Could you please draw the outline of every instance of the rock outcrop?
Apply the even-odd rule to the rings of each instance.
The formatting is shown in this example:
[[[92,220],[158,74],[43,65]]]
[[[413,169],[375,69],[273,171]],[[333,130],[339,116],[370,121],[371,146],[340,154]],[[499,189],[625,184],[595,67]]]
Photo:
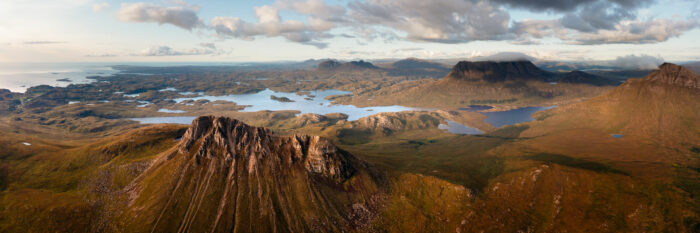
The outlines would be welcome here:
[[[381,132],[388,135],[395,132],[413,129],[419,129],[434,128],[438,126],[442,118],[438,113],[432,112],[398,112],[394,113],[390,112],[381,113],[361,118],[353,123],[354,127],[359,128],[363,128]]]
[[[644,79],[649,81],[662,83],[690,88],[700,89],[700,77],[685,67],[670,63],[663,63],[658,69],[654,71],[646,77]]]
[[[179,153],[184,154],[194,151],[197,163],[202,164],[213,157],[234,163],[243,163],[250,173],[255,173],[262,165],[278,167],[274,169],[288,169],[293,166],[301,166],[309,173],[332,179],[339,182],[343,181],[353,175],[355,168],[350,165],[352,155],[337,148],[327,139],[316,136],[301,135],[287,136],[276,136],[268,129],[251,126],[234,119],[222,117],[205,116],[197,118],[183,136],[178,148]]]
[[[125,231],[134,232],[330,232],[347,231],[358,226],[351,220],[355,214],[352,206],[361,205],[376,212],[377,199],[384,191],[383,185],[378,185],[383,178],[366,163],[338,148],[325,138],[303,135],[280,136],[265,128],[250,126],[238,120],[222,117],[205,116],[195,119],[176,147],[162,155],[141,177],[130,186],[130,202],[122,217]]]

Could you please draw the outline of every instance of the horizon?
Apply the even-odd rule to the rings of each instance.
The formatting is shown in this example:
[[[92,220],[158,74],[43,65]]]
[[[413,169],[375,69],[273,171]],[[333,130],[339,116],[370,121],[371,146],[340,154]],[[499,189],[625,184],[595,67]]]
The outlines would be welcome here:
[[[43,0],[26,1],[9,0],[0,3],[0,53],[0,62],[20,63],[41,62],[269,62],[302,61],[310,59],[369,60],[398,59],[413,57],[430,60],[474,58],[509,51],[548,61],[604,61],[631,56],[660,58],[666,61],[700,61],[700,29],[700,3],[684,0],[661,1],[649,0],[640,1],[598,0],[569,2],[547,1],[525,2],[506,0],[476,1],[446,0],[434,1],[427,4],[417,1],[268,0],[254,3],[170,0],[166,1],[68,0],[51,1]]]

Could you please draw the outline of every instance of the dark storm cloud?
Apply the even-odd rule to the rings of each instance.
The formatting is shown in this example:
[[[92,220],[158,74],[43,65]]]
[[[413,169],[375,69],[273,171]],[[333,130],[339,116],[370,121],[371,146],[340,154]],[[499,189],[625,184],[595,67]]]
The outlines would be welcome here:
[[[522,8],[534,11],[546,11],[546,10],[562,12],[566,12],[574,10],[581,6],[598,3],[605,3],[613,5],[616,5],[627,8],[636,8],[646,6],[654,2],[654,0],[525,0],[527,1],[519,0],[493,0],[493,2],[501,3],[516,8]]]

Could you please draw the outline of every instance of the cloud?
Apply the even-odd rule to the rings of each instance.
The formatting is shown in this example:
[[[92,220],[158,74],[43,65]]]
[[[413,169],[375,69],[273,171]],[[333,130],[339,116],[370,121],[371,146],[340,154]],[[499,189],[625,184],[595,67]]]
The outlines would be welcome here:
[[[633,70],[640,69],[638,70],[645,69],[654,69],[664,62],[664,59],[660,57],[656,57],[648,55],[643,54],[638,56],[634,55],[620,56],[613,60],[609,62],[609,65],[627,69],[635,69]]]
[[[197,14],[199,7],[187,5],[171,6],[168,7],[155,5],[153,4],[140,2],[138,3],[122,3],[121,8],[116,14],[116,17],[123,22],[154,22],[160,24],[170,24],[184,29],[191,30],[198,27],[203,26],[202,22]]]
[[[117,13],[117,18],[124,22],[154,22],[160,24],[170,24],[189,30],[196,28],[213,31],[215,36],[222,39],[231,38],[250,40],[265,38],[282,37],[289,41],[324,48],[329,44],[324,40],[335,37],[356,38],[359,45],[379,39],[387,43],[400,40],[445,43],[464,43],[474,41],[498,40],[520,45],[541,44],[545,39],[554,38],[565,44],[587,45],[625,43],[637,44],[662,42],[698,27],[697,9],[692,9],[691,17],[684,19],[677,17],[670,19],[650,17],[639,19],[637,9],[648,6],[656,0],[534,0],[530,1],[504,0],[351,0],[345,5],[332,5],[323,0],[276,0],[273,4],[254,7],[255,19],[251,20],[228,16],[213,17],[206,26],[197,14],[199,6],[188,4],[182,0],[165,1],[171,6],[161,6],[148,3],[125,3]],[[508,11],[511,7],[536,12],[545,12],[555,15],[555,19],[539,20],[526,19],[512,20]],[[292,11],[302,19],[282,19],[279,11]],[[347,29],[353,35],[332,33],[337,28]]]
[[[132,55],[137,56],[177,56],[200,55],[220,55],[226,53],[225,51],[219,50],[202,45],[201,46],[206,48],[194,48],[186,50],[176,50],[168,46],[164,46],[152,46]]]
[[[415,0],[369,0],[361,2],[350,2],[348,6],[351,10],[350,17],[359,24],[382,26],[404,32],[409,40],[438,42],[445,43],[456,43],[477,40],[492,40],[501,39],[507,34],[510,17],[508,13],[497,6],[485,1],[476,2],[460,0],[437,0],[433,1]]]
[[[117,55],[115,54],[103,53],[105,54],[90,54],[84,56],[86,57],[117,57]]]
[[[492,0],[495,2],[504,4],[512,7],[525,9],[533,11],[545,11],[566,12],[574,10],[582,6],[598,3],[613,4],[628,8],[637,8],[651,4],[655,0],[530,0],[526,1],[518,0]]]
[[[697,20],[693,19],[684,20],[656,19],[643,21],[641,20],[626,20],[622,21],[608,29],[586,30],[582,31],[570,30],[558,20],[526,20],[514,23],[511,30],[519,40],[525,40],[540,39],[548,37],[558,38],[565,43],[572,44],[586,45],[609,44],[645,44],[662,42],[674,37],[677,37],[690,30],[697,28],[700,24]]]
[[[199,45],[205,48],[207,48],[211,49],[216,50],[216,47],[214,43],[200,43]]]
[[[101,2],[103,3],[96,3],[92,5],[92,8],[94,12],[104,12],[110,9],[111,7],[111,5],[110,4],[106,2]]]
[[[504,61],[537,61],[537,58],[528,55],[523,53],[517,52],[501,52],[486,56],[479,56],[471,58],[471,60],[478,61],[495,61],[499,62]]]
[[[23,44],[28,45],[37,45],[54,44],[61,44],[66,43],[68,42],[60,41],[25,41],[27,42],[23,42]]]
[[[248,22],[236,17],[216,17],[212,19],[209,26],[214,29],[217,35],[224,38],[238,38],[248,40],[253,40],[260,36],[269,37],[283,37],[290,41],[315,46],[319,48],[323,48],[328,44],[319,41],[320,39],[332,37],[332,35],[324,32],[331,29],[331,27],[316,25],[312,23],[308,25],[303,22],[295,20],[282,20],[279,14],[279,10],[273,6],[265,5],[267,6],[255,7],[255,15],[258,22]]]

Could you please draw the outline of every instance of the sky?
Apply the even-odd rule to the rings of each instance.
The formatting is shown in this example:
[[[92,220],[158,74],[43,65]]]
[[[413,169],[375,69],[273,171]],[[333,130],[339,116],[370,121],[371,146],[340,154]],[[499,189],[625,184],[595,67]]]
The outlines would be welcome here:
[[[1,0],[0,5],[0,62],[13,63],[40,62],[149,62],[216,62],[293,61],[330,58],[347,60],[358,59],[381,59],[414,57],[428,59],[470,58],[503,52],[522,53],[540,60],[620,60],[651,59],[671,61],[687,61],[700,60],[700,0],[488,0],[277,0],[255,1],[233,0],[166,0],[144,1],[98,0]]]

